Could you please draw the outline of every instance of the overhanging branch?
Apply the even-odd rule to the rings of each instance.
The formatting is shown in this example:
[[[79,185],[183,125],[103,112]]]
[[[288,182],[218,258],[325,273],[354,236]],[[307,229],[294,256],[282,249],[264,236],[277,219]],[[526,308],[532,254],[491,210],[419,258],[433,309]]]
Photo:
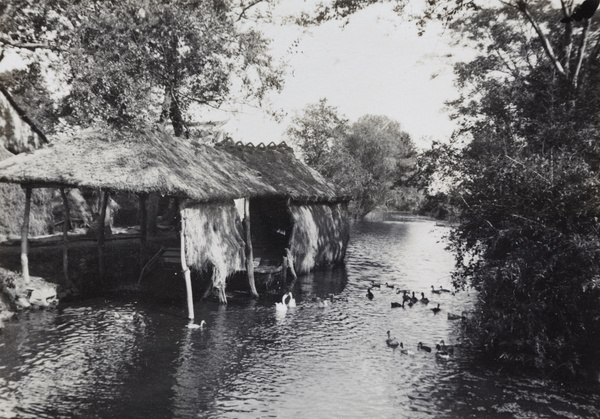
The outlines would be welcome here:
[[[37,126],[27,115],[25,111],[18,105],[12,96],[4,86],[0,85],[0,91],[6,98],[9,103],[17,113],[22,120],[29,125],[33,132],[39,135],[42,140],[46,143],[49,143],[49,141],[43,132]]]
[[[265,0],[254,0],[249,4],[245,6],[243,4],[241,5],[242,9],[238,16],[237,21],[241,20],[245,15],[246,12],[253,7],[260,3],[264,1]]]
[[[567,79],[567,75],[562,65],[556,56],[548,39],[537,22],[531,14],[528,9],[526,1],[522,0],[518,0],[516,5],[517,9],[523,13],[523,14],[531,24],[536,32],[542,43],[542,45],[548,57],[559,74]]]
[[[0,37],[0,41],[3,45],[8,46],[15,48],[24,49],[32,51],[39,49],[46,49],[56,51],[63,51],[60,48],[51,46],[47,44],[41,43],[20,43],[14,42],[10,40],[5,37]]]
[[[573,72],[571,83],[574,89],[577,89],[579,82],[578,84],[579,75],[583,61],[583,59],[587,45],[588,35],[589,31],[590,21],[586,19],[583,28],[581,41],[578,53],[577,62],[576,66]]]

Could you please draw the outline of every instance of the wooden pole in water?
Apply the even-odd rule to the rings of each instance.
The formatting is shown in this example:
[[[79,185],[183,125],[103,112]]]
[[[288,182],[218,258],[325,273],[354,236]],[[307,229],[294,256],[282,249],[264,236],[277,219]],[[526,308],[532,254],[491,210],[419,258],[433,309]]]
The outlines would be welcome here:
[[[99,219],[100,223],[98,241],[99,268],[100,280],[103,284],[104,282],[106,272],[104,256],[105,252],[105,221],[107,208],[110,196],[110,191],[105,191],[103,195],[101,207],[100,217]]]
[[[287,261],[288,267],[295,281],[297,279],[297,275],[295,271],[295,261],[290,249],[294,244],[296,229],[297,226],[294,217],[291,205],[291,199],[288,198],[286,205],[287,211],[291,225],[291,233],[288,242],[288,246],[285,250]]]
[[[63,269],[65,280],[65,286],[70,286],[69,274],[68,273],[68,232],[70,225],[70,210],[67,193],[65,192],[65,188],[60,188],[60,190],[63,202],[64,211],[63,234]]]
[[[288,267],[295,281],[298,278],[294,267],[294,259],[292,254],[289,248],[286,248],[285,251],[287,256],[286,258],[288,263]]]
[[[185,211],[182,209],[181,214],[180,250],[181,258],[181,263],[186,285],[187,304],[188,310],[188,317],[190,321],[194,321],[194,311],[192,289],[191,278],[191,274],[186,260],[185,237]]]
[[[245,246],[246,264],[248,279],[249,284],[251,293],[254,297],[260,297],[256,289],[254,273],[253,255],[253,251],[251,237],[250,212],[249,203],[249,199],[244,198],[244,217],[243,224],[245,235]]]
[[[21,256],[22,274],[25,282],[29,281],[28,251],[29,246],[28,241],[29,224],[31,203],[32,187],[28,185],[25,188],[25,192],[26,198],[24,212],[24,218],[23,223],[21,229]]]
[[[139,194],[139,203],[140,225],[140,254],[138,262],[138,266],[140,270],[141,270],[145,263],[147,255],[147,210],[146,206],[148,194]]]

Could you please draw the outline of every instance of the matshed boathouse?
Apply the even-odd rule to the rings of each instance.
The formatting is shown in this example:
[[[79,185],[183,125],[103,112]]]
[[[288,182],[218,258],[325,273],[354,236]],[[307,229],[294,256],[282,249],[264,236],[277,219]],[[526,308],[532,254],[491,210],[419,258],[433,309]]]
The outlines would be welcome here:
[[[105,220],[110,193],[125,192],[138,195],[139,201],[141,267],[147,261],[146,200],[151,194],[175,198],[178,204],[180,219],[180,260],[186,283],[189,319],[194,317],[190,268],[200,272],[208,271],[222,303],[227,301],[225,290],[228,278],[235,272],[246,271],[250,291],[257,297],[254,276],[255,271],[272,272],[290,269],[294,275],[343,261],[349,237],[347,205],[350,198],[325,180],[321,175],[295,158],[292,149],[284,143],[254,146],[226,141],[213,146],[173,136],[159,128],[148,128],[138,131],[112,131],[104,129],[91,129],[59,137],[43,148],[11,157],[0,162],[0,182],[20,184],[25,191],[26,201],[24,219],[21,231],[21,267],[25,280],[29,277],[28,254],[29,214],[32,188],[59,188],[63,197],[65,220],[63,234],[63,269],[68,279],[68,243],[69,207],[66,191],[73,188],[99,190],[103,193],[99,220]],[[105,274],[105,232],[101,227],[98,232],[98,263],[101,279]]]

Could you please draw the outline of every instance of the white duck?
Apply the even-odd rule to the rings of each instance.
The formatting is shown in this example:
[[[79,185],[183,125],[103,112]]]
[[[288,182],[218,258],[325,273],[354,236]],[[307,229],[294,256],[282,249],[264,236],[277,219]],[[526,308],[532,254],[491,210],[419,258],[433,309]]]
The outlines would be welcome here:
[[[200,323],[201,324],[195,324],[192,319],[187,325],[188,328],[191,329],[204,329],[205,325],[206,327],[206,323],[203,319]]]
[[[325,308],[329,306],[329,302],[328,300],[319,298],[317,304],[318,307],[321,308]]]
[[[276,302],[275,305],[276,311],[281,312],[286,312],[287,310],[287,306],[285,302],[286,298],[288,295],[289,294],[284,294],[281,302]]]
[[[288,294],[290,298],[289,303],[288,301],[288,306],[289,308],[293,308],[296,307],[296,301],[293,297],[292,292],[289,292]]]

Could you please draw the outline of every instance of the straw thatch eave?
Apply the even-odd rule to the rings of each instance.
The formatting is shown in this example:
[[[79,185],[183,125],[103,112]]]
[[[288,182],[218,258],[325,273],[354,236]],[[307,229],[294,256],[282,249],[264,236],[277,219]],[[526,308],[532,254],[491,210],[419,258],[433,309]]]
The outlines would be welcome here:
[[[279,144],[270,143],[269,145],[260,144],[256,146],[239,142],[235,143],[230,140],[219,143],[216,148],[224,150],[241,160],[250,168],[260,173],[261,179],[270,185],[277,191],[275,195],[279,197],[288,198],[294,202],[301,203],[332,203],[348,201],[350,197],[328,182],[315,170],[303,163],[295,157],[292,149],[283,142]]]
[[[86,189],[100,189],[113,192],[127,192],[137,194],[157,194],[200,202],[226,201],[239,198],[277,197],[288,199],[297,203],[331,203],[348,201],[349,197],[341,193],[317,172],[296,159],[291,149],[284,144],[264,146],[241,145],[230,142],[221,143],[214,147],[175,137],[157,128],[149,129],[138,131],[122,131],[116,132],[104,129],[90,129],[71,135],[64,135],[57,138],[49,145],[31,152],[23,153],[0,162],[0,182],[16,183],[33,187],[58,187]]]
[[[266,195],[278,193],[273,187],[263,181],[258,174],[231,155],[213,147],[196,145],[185,139],[175,138],[164,132],[156,129],[149,129],[139,132],[118,134],[105,130],[86,130],[75,135],[58,138],[47,147],[12,157],[0,163],[0,182],[19,183],[23,185],[50,187],[73,187],[122,191],[140,194],[154,193],[166,196],[186,198],[200,202],[227,200],[247,196]]]

